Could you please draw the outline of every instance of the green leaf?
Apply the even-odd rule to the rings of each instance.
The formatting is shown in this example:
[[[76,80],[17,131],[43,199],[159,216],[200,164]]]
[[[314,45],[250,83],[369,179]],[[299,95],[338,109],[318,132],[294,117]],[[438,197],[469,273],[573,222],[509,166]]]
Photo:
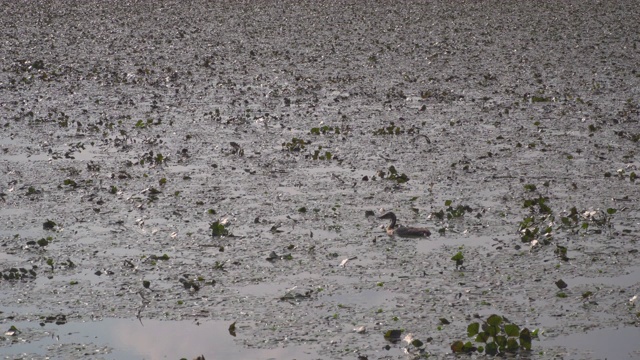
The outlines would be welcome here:
[[[468,325],[467,329],[467,333],[469,337],[471,337],[477,334],[478,334],[480,326],[479,323],[475,322]]]
[[[423,346],[424,344],[423,342],[417,339],[414,339],[411,343],[414,347],[418,348]]]
[[[501,316],[494,314],[488,317],[490,318],[487,319],[487,323],[492,326],[498,326],[502,324],[503,320],[503,319]]]
[[[452,204],[452,200],[446,200],[445,202],[445,206],[447,206],[447,207],[451,205]]]
[[[507,343],[506,347],[508,352],[516,352],[519,347],[519,345],[517,339],[513,338],[509,338],[507,341]]]
[[[464,347],[464,343],[461,341],[455,341],[455,342],[451,344],[451,348],[452,352],[456,353],[460,353],[463,352]]]
[[[235,322],[231,324],[228,329],[230,335],[234,337],[236,337],[236,322]]]
[[[524,328],[520,333],[520,346],[527,350],[531,350],[531,339],[532,339],[530,331],[526,328]]]
[[[46,230],[53,230],[56,226],[57,225],[56,223],[52,221],[47,219],[48,220],[44,223],[43,224],[43,229]]]
[[[609,208],[606,210],[607,214],[612,215],[616,213],[617,211],[617,209],[613,208]]]
[[[384,335],[385,340],[389,341],[393,343],[399,342],[402,332],[402,330],[388,330]]]
[[[458,253],[454,255],[451,259],[452,260],[457,262],[464,259],[464,257],[462,253],[462,252],[459,251]]]
[[[487,343],[490,337],[489,336],[486,332],[481,332],[476,336],[475,341],[478,342]]]
[[[508,324],[504,326],[505,332],[507,335],[508,336],[512,336],[516,337],[519,336],[520,330],[520,329],[517,325],[513,324]]]
[[[487,354],[495,356],[498,352],[498,347],[496,343],[495,342],[491,342],[486,345],[485,353]]]
[[[495,338],[500,331],[500,329],[499,325],[490,325],[486,328],[485,332],[490,336]]]
[[[210,229],[212,230],[212,235],[213,237],[220,236],[224,236],[229,235],[229,231],[225,228],[225,226],[218,221],[216,221],[210,225]]]

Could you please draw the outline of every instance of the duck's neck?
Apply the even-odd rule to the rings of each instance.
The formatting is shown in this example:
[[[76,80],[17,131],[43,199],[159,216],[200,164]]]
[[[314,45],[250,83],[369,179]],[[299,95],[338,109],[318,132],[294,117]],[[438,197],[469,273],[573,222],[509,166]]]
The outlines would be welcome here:
[[[395,229],[396,225],[396,220],[397,220],[394,216],[391,220],[391,224],[388,227],[388,229]]]

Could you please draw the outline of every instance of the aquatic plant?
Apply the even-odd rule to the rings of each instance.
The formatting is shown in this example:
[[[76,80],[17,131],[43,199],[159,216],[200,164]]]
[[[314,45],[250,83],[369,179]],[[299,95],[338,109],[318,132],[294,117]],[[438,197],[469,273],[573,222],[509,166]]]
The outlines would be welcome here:
[[[452,200],[446,200],[444,204],[446,209],[442,209],[436,212],[432,212],[431,215],[439,220],[444,220],[445,216],[449,220],[463,217],[467,213],[473,212],[473,209],[468,205],[464,205],[460,204],[456,206],[452,206],[453,202]]]
[[[378,129],[373,131],[373,135],[379,136],[384,135],[399,135],[405,132],[404,129],[401,128],[395,125],[394,122],[390,122],[389,126]]]
[[[456,262],[456,269],[462,269],[463,267],[464,257],[461,251],[459,251],[450,259]]]
[[[339,127],[334,127],[326,125],[323,125],[325,126],[311,128],[310,133],[311,135],[329,134],[332,132],[335,134],[340,134],[341,132]]]
[[[530,351],[532,339],[537,337],[538,330],[532,332],[526,328],[522,329],[517,325],[512,323],[504,317],[494,314],[488,317],[486,321],[478,322],[473,322],[467,326],[467,337],[475,337],[474,342],[484,344],[477,347],[469,341],[465,342],[461,341],[456,341],[452,343],[451,348],[454,353],[471,353],[476,352],[494,356],[509,353],[516,353],[520,351]]]
[[[404,183],[410,180],[408,176],[406,174],[402,173],[398,173],[397,168],[396,170],[395,166],[391,165],[388,169],[388,177],[386,172],[384,171],[378,171],[378,175],[382,178],[387,178],[385,179],[395,181],[400,184]]]
[[[211,236],[213,237],[226,236],[230,234],[228,230],[229,229],[226,229],[224,224],[220,223],[220,221],[214,221],[210,226],[211,232]]]
[[[307,145],[311,143],[310,141],[305,141],[304,139],[293,137],[291,141],[283,143],[282,144],[283,150],[286,150],[290,152],[298,152],[305,148],[306,146]]]

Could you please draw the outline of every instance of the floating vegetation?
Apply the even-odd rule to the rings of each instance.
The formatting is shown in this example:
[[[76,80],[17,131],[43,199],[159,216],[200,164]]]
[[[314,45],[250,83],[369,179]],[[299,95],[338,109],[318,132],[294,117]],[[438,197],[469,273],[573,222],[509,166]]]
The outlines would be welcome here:
[[[46,230],[53,230],[55,229],[57,225],[55,222],[48,219],[43,223],[43,229]]]
[[[147,162],[151,167],[165,164],[169,159],[165,157],[160,153],[154,154],[153,150],[148,152],[143,154],[138,161],[137,164],[144,166]]]
[[[320,147],[316,150],[315,150],[311,157],[314,160],[326,160],[328,161],[332,160],[333,156],[333,155],[331,152],[327,151],[325,151],[323,155],[321,152],[322,147]]]
[[[214,221],[210,226],[211,232],[211,236],[215,237],[226,236],[230,235],[230,232],[226,229],[224,224],[219,221]]]
[[[336,127],[333,127],[325,125],[324,126],[311,128],[310,133],[310,134],[315,135],[320,135],[331,134],[332,132],[335,134],[339,134],[341,133],[340,128]]]
[[[298,152],[306,148],[306,144],[307,145],[311,143],[310,141],[306,141],[300,138],[293,137],[291,141],[289,142],[282,143],[283,150],[286,150],[290,152]]]
[[[463,268],[464,258],[464,257],[461,251],[458,252],[450,259],[456,263],[456,269],[460,270],[461,269]]]
[[[37,243],[37,245],[43,248],[49,245],[53,239],[51,238],[53,237],[47,237],[46,239],[44,238],[39,239],[36,243]],[[30,242],[26,243],[29,244],[29,243]]]
[[[18,280],[31,280],[35,279],[37,274],[36,271],[38,267],[34,265],[32,269],[18,268],[10,268],[6,269],[0,273],[0,278],[7,281]]]
[[[404,183],[410,180],[408,176],[406,174],[402,173],[398,173],[397,169],[393,165],[388,168],[388,175],[384,171],[380,171],[378,172],[378,176],[382,178],[387,178],[385,179],[395,181],[400,184]]]
[[[445,218],[449,220],[463,217],[467,213],[473,212],[473,209],[469,206],[460,204],[456,206],[452,206],[453,202],[452,200],[446,200],[444,204],[446,208],[440,210],[436,212],[432,212],[431,215],[439,220],[444,220]]]
[[[505,318],[495,314],[488,317],[482,324],[478,322],[471,323],[467,328],[467,337],[475,337],[474,342],[484,344],[477,347],[470,342],[456,341],[450,346],[454,353],[471,353],[476,352],[494,356],[509,353],[513,354],[522,351],[531,351],[531,346],[532,338],[537,338],[538,330],[532,332],[526,328],[522,329],[518,326],[510,322]]]
[[[154,261],[160,260],[163,261],[166,261],[170,259],[170,258],[167,254],[163,254],[164,255],[151,255],[147,258]]]
[[[403,133],[404,133],[404,129],[402,129],[394,124],[394,122],[390,122],[389,126],[378,129],[373,132],[373,135],[379,136],[382,135],[399,135]]]

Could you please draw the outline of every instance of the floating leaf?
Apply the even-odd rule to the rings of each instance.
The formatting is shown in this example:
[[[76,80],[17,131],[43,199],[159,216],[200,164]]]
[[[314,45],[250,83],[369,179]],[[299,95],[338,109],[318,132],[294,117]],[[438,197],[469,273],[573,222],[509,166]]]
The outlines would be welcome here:
[[[607,214],[612,215],[616,213],[617,211],[617,209],[613,208],[609,208],[606,210]]]
[[[555,282],[556,285],[559,289],[563,289],[567,288],[568,285],[561,279]]]
[[[506,348],[508,352],[515,352],[518,350],[519,346],[518,341],[514,338],[509,338],[507,341]]]
[[[402,330],[388,330],[384,335],[385,340],[390,341],[388,342],[396,343],[401,341],[400,336],[401,338]]]
[[[490,337],[487,332],[481,332],[476,336],[475,341],[478,342],[487,343]]]
[[[43,224],[43,229],[46,230],[53,230],[57,225],[56,223],[52,221],[47,219],[48,220],[44,223]]]
[[[417,339],[414,339],[411,343],[414,347],[419,348],[417,347],[421,347],[425,344],[423,342]]]
[[[530,331],[526,328],[524,328],[520,333],[520,346],[527,350],[531,350],[531,339],[532,339]]]
[[[228,329],[230,335],[234,337],[236,337],[236,322],[235,322],[231,324]]]
[[[485,353],[490,355],[495,356],[498,352],[498,346],[495,342],[491,342],[486,345]]]
[[[520,330],[520,329],[517,325],[513,324],[506,324],[504,327],[505,332],[507,335],[508,336],[515,336],[515,337],[519,336]]]
[[[478,334],[480,328],[480,324],[476,322],[469,324],[467,328],[467,333],[469,337],[471,337],[477,334]]]
[[[225,226],[218,221],[216,221],[210,225],[210,228],[212,232],[212,236],[215,237],[220,236],[224,236],[229,235],[229,231],[225,228]]]

